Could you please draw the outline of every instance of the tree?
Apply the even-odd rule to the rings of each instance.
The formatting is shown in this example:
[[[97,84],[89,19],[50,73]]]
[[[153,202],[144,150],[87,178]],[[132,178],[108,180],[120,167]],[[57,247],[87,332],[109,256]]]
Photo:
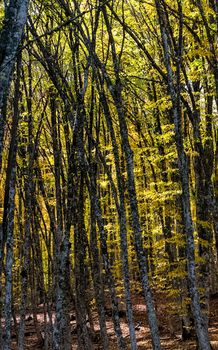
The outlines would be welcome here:
[[[5,115],[4,109],[5,109],[9,87],[18,49],[21,42],[22,37],[27,18],[28,4],[29,3],[27,0],[13,1],[8,2],[10,3],[5,2],[4,17],[3,24],[0,33],[0,53],[1,51],[0,58],[0,131],[0,170],[1,168],[1,161],[3,146]]]

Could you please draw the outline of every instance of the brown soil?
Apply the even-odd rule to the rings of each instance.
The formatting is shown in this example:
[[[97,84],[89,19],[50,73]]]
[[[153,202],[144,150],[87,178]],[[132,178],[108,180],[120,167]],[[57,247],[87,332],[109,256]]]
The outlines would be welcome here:
[[[196,345],[194,340],[185,342],[181,340],[181,332],[178,317],[169,314],[166,303],[165,305],[163,300],[157,311],[158,314],[161,342],[163,350],[196,350]],[[136,329],[136,335],[139,350],[151,350],[152,348],[148,323],[146,317],[146,307],[144,304],[142,297],[138,295],[134,297],[133,305],[134,303],[134,310]],[[211,344],[214,350],[218,350],[218,296],[210,302],[210,312],[209,329]],[[26,349],[33,349],[37,350],[44,349],[42,342],[37,335],[33,320],[29,316],[26,325],[26,335],[25,339],[26,343]],[[112,321],[110,315],[107,318],[107,326],[111,349],[114,350],[118,349],[114,333]],[[97,314],[93,312],[93,317],[95,332],[95,340],[94,349],[98,350],[102,349],[99,337],[99,329],[97,319]],[[121,324],[123,335],[128,343],[129,341],[129,332],[126,318],[124,313],[121,319]],[[77,338],[75,333],[76,321],[71,321],[73,337],[73,343],[72,350],[77,350]],[[39,330],[43,333],[44,324],[43,323],[43,311],[39,308],[37,318],[39,326]],[[17,350],[16,343],[16,339],[14,339],[12,349]],[[131,346],[128,344],[128,350]]]

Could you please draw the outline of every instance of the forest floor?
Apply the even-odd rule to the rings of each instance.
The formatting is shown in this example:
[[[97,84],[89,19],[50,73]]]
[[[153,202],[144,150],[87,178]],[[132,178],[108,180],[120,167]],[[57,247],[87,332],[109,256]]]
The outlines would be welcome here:
[[[181,330],[179,325],[178,316],[170,315],[167,304],[164,304],[164,299],[157,311],[159,323],[161,342],[163,350],[196,350],[196,345],[194,340],[184,341],[181,340]],[[148,323],[146,316],[146,307],[143,298],[140,296],[136,295],[133,300],[137,342],[139,350],[152,350],[150,334]],[[210,308],[209,331],[211,343],[213,350],[218,350],[218,295],[210,301]],[[25,339],[26,345],[25,349],[33,349],[37,350],[44,349],[43,344],[39,340],[33,320],[30,314],[28,313],[26,323],[26,334]],[[110,343],[110,350],[117,350],[118,348],[114,332],[112,320],[110,314],[107,317],[107,327]],[[101,350],[102,348],[99,337],[99,329],[97,319],[97,314],[93,312],[93,320],[95,332],[94,343],[94,350]],[[121,315],[121,325],[123,333],[128,345],[128,349],[130,349],[129,340],[129,334],[127,321],[124,311]],[[77,350],[76,320],[71,320],[72,329],[73,343],[72,350]],[[44,322],[44,317],[41,306],[38,311],[37,318],[40,332],[43,334]],[[16,343],[14,340],[12,350],[17,350]],[[72,315],[74,315],[74,311],[72,309]]]

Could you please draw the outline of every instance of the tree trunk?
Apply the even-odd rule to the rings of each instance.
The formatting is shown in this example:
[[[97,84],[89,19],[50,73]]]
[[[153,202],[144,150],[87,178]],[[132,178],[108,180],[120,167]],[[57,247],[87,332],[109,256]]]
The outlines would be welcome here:
[[[100,94],[101,101],[111,138],[113,148],[113,152],[115,161],[116,173],[119,195],[119,206],[117,209],[119,216],[119,224],[121,243],[121,255],[123,275],[124,283],[125,299],[127,316],[129,328],[131,345],[132,350],[137,350],[137,344],[135,334],[135,327],[134,323],[132,306],[131,297],[131,293],[129,271],[128,255],[127,236],[126,221],[125,200],[124,181],[121,170],[120,165],[119,153],[114,130],[110,113],[109,107],[102,86],[102,91],[99,92]]]
[[[3,147],[4,127],[5,119],[3,115],[3,107],[6,103],[8,91],[11,79],[11,77],[17,54],[19,45],[20,44],[26,22],[29,0],[21,0],[15,1],[11,0],[7,6],[5,2],[5,15],[3,25],[3,27],[0,32],[0,131],[0,161],[2,154]]]
[[[17,143],[17,132],[19,117],[20,77],[20,73],[21,55],[19,58],[17,65],[17,75],[15,85],[14,105],[13,116],[13,122],[11,136],[11,140],[8,159],[6,185],[4,203],[3,228],[3,253],[4,249],[4,242],[6,242],[6,264],[5,269],[6,273],[5,278],[5,301],[4,306],[5,328],[2,341],[4,350],[11,350],[11,330],[12,308],[12,294],[13,272],[12,274],[13,266],[13,252],[14,226],[15,204],[16,180],[16,165]]]
[[[170,53],[170,49],[168,43],[168,37],[164,19],[165,15],[160,3],[156,0],[156,7],[160,24],[164,56],[164,61],[167,72],[169,93],[171,98],[173,107],[172,107],[174,122],[175,138],[178,156],[178,164],[182,187],[182,196],[183,216],[185,231],[187,239],[187,265],[189,285],[189,290],[192,302],[191,304],[195,325],[196,332],[198,340],[199,350],[211,350],[209,339],[208,330],[204,323],[204,319],[201,311],[199,294],[197,289],[196,268],[194,252],[194,246],[193,225],[191,213],[190,203],[189,178],[188,163],[184,148],[182,129],[182,121],[180,101],[180,81],[178,81],[180,74],[180,66],[177,67],[177,85],[175,88],[175,77],[171,66]],[[180,62],[181,56],[178,57],[178,62]],[[178,53],[181,54],[181,46]]]
[[[70,350],[72,346],[71,341],[69,306],[69,302],[70,298],[69,294],[70,290],[70,285],[68,277],[70,264],[69,259],[69,236],[70,232],[64,225],[64,221],[62,207],[63,202],[61,188],[61,162],[60,139],[58,138],[57,127],[57,112],[56,97],[52,90],[50,92],[50,101],[52,132],[53,151],[55,171],[55,186],[56,208],[56,213],[57,223],[56,228],[54,231],[53,243],[54,249],[54,269],[53,273],[56,274],[55,288],[56,290],[56,322],[55,322],[53,338],[54,344],[53,343],[54,350]]]

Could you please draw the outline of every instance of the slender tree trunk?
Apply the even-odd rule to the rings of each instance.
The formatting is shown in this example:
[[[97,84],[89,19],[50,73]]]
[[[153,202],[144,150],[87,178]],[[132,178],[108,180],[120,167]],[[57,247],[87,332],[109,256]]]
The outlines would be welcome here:
[[[24,154],[24,166],[26,166],[26,172],[27,174],[24,179],[24,216],[25,220],[24,235],[24,242],[22,256],[23,254],[23,261],[21,269],[21,296],[20,317],[20,321],[18,339],[18,346],[19,350],[24,350],[25,321],[26,310],[27,306],[28,292],[28,284],[30,276],[30,264],[31,256],[30,258],[31,242],[31,231],[32,211],[33,207],[32,202],[32,196],[34,196],[33,175],[34,156],[33,139],[33,132],[32,99],[32,81],[31,62],[28,66],[29,89],[27,91],[27,86],[25,80],[24,83],[26,94],[27,105],[28,119],[28,139],[27,154]]]
[[[104,301],[103,284],[100,268],[99,250],[98,249],[97,244],[96,221],[95,212],[91,206],[91,225],[90,240],[90,244],[92,259],[92,268],[93,280],[95,292],[96,302],[99,320],[101,337],[103,344],[104,350],[108,350],[109,348],[109,343],[106,326],[105,311]]]
[[[134,234],[134,242],[138,261],[143,290],[146,303],[147,304],[149,324],[152,338],[153,349],[157,350],[161,349],[158,326],[152,295],[150,287],[148,278],[147,263],[147,259],[143,246],[140,223],[138,210],[138,206],[135,186],[134,169],[133,153],[130,146],[128,136],[128,130],[125,118],[123,111],[120,93],[119,88],[118,88],[116,101],[116,105],[118,113],[119,119],[122,147],[125,157],[127,172],[127,184],[131,211],[132,223]]]
[[[160,3],[156,0],[155,2],[159,20],[163,45],[164,57],[165,65],[167,70],[168,84],[169,91],[173,106],[174,127],[175,133],[175,138],[178,156],[178,164],[182,187],[182,196],[183,216],[185,231],[187,239],[187,263],[189,286],[189,290],[192,302],[191,305],[199,347],[200,350],[211,350],[209,339],[208,330],[205,326],[200,304],[200,300],[197,287],[196,270],[194,251],[194,246],[193,225],[191,213],[190,203],[189,180],[188,161],[185,153],[182,132],[182,122],[180,100],[180,94],[179,85],[175,86],[174,74],[171,66],[170,55],[170,49],[168,43],[167,31],[165,26],[164,13]],[[177,71],[178,78],[181,71]],[[177,59],[181,59],[180,55]]]
[[[13,115],[13,122],[11,136],[11,142],[9,152],[7,171],[7,179],[6,181],[7,187],[5,191],[4,215],[3,230],[3,241],[6,242],[6,264],[5,269],[6,273],[5,278],[5,299],[4,308],[5,326],[3,338],[3,350],[11,350],[11,330],[12,308],[12,290],[13,276],[12,272],[13,268],[14,230],[15,200],[16,184],[16,165],[17,143],[17,130],[18,126],[19,116],[20,72],[21,57],[20,56],[17,65],[17,76],[15,84],[14,106]]]
[[[216,248],[217,258],[218,256],[218,130],[216,133],[216,141],[215,166],[215,171],[214,188],[215,188],[214,209],[213,215],[214,217],[214,228],[215,236]]]
[[[51,105],[51,112],[52,134],[55,173],[56,208],[57,227],[54,232],[55,234],[53,238],[55,266],[54,273],[56,273],[57,283],[55,283],[56,289],[56,320],[53,337],[54,345],[53,343],[54,350],[70,350],[72,345],[71,344],[70,319],[69,310],[69,292],[70,292],[68,276],[69,272],[69,231],[64,227],[62,205],[61,181],[60,140],[58,139],[57,128],[57,123],[56,119],[57,115],[57,107],[54,93],[50,91]]]
[[[82,174],[81,175],[79,193],[79,197],[77,201],[77,211],[75,227],[75,272],[76,294],[76,309],[77,329],[77,333],[79,348],[81,350],[88,350],[93,348],[87,323],[87,310],[85,300],[86,299],[85,295],[87,292],[87,273],[85,264],[86,254],[86,236],[84,220],[84,178]]]
[[[10,0],[9,4],[5,8],[5,15],[4,19],[3,26],[0,32],[0,131],[0,161],[2,155],[3,145],[4,127],[5,119],[3,115],[3,107],[6,103],[8,91],[10,83],[12,73],[16,59],[16,57],[23,33],[24,27],[26,23],[29,0],[20,0],[16,1]]]
[[[119,208],[118,208],[120,232],[121,244],[121,254],[124,284],[125,297],[127,316],[129,328],[131,345],[132,350],[136,350],[137,346],[135,332],[135,327],[134,323],[132,306],[131,297],[131,293],[129,273],[128,253],[127,240],[126,218],[125,205],[125,200],[124,181],[120,167],[119,153],[114,130],[110,113],[109,107],[106,100],[105,94],[102,86],[102,91],[100,91],[101,102],[103,107],[105,116],[110,134],[113,148],[113,152],[115,161],[116,173],[117,180],[119,193]]]
[[[14,164],[11,170],[10,188],[9,195],[8,212],[7,216],[8,222],[7,226],[6,255],[6,267],[5,265],[6,273],[5,278],[6,282],[5,289],[5,306],[4,304],[5,328],[3,338],[3,344],[4,350],[11,350],[11,330],[12,308],[12,280],[13,258],[13,244],[14,222],[15,196],[16,174],[16,165]]]
[[[96,223],[95,209],[93,206],[91,201],[90,216],[91,223],[90,232],[90,252],[92,263],[92,275],[95,292],[96,303],[99,320],[100,328],[100,332],[104,350],[109,350],[109,341],[107,333],[105,313],[104,292],[102,277],[100,262],[99,250],[98,245]],[[92,150],[94,146],[90,135],[92,135],[93,118],[94,96],[94,92],[92,92],[92,96],[90,118],[90,124],[89,147],[89,162],[90,182],[93,183],[93,186],[97,187],[97,162],[93,159],[92,154]]]

